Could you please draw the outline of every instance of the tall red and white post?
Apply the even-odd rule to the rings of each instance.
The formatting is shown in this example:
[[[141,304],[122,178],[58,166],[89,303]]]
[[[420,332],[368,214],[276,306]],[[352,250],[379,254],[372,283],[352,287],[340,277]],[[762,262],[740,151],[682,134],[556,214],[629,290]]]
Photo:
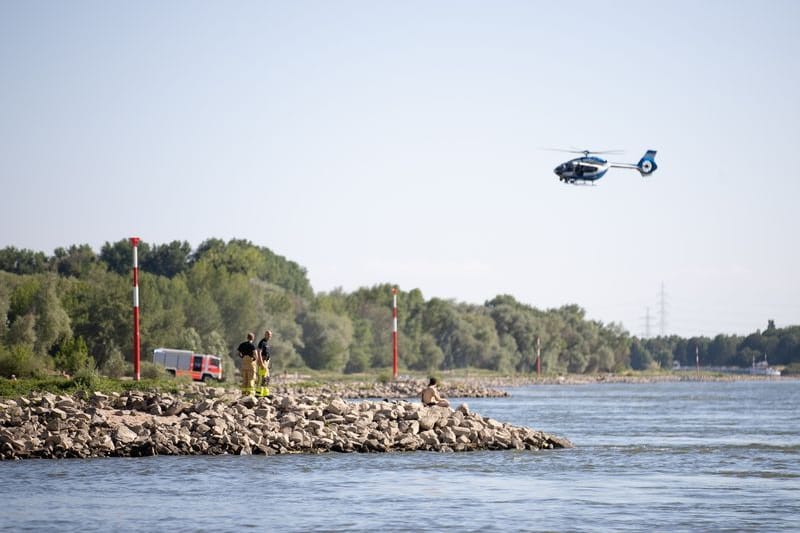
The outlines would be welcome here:
[[[536,338],[536,351],[537,355],[536,362],[537,377],[541,377],[541,365],[540,348],[541,344],[539,335]]]
[[[393,349],[393,377],[397,379],[398,373],[398,331],[397,308],[397,290],[394,286],[392,289],[393,301],[393,331],[392,335]]]
[[[140,381],[140,342],[139,319],[139,304],[138,281],[138,244],[140,240],[138,237],[131,237],[130,241],[133,247],[133,318],[134,322],[133,337],[133,354],[134,376],[136,381]]]
[[[696,346],[696,370],[699,377],[700,372],[699,359],[699,346]]]

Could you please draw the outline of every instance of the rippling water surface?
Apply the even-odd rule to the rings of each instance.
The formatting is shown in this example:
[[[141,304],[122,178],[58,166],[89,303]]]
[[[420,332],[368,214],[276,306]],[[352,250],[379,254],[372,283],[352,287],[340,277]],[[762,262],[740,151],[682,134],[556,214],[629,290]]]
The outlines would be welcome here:
[[[72,460],[35,460],[0,463],[0,531],[228,531],[259,530],[298,531],[321,530],[376,531],[399,530],[435,531],[524,530],[667,530],[800,531],[800,381],[750,381],[727,383],[608,384],[536,386],[510,389],[510,398],[467,400],[471,409],[489,417],[567,437],[577,445],[573,450],[459,453],[331,454],[311,456],[184,457]]]

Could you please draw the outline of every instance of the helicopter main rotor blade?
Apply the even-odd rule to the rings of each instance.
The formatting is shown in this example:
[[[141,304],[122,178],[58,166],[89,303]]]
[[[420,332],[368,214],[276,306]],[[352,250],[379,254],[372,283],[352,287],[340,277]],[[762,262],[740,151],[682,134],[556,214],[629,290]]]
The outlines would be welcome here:
[[[610,150],[603,150],[599,151],[591,150],[582,150],[574,149],[574,153],[596,154],[596,155],[613,154],[621,154],[626,153],[622,150],[616,150],[618,149]]]
[[[581,154],[585,152],[584,150],[572,150],[568,149],[550,148],[541,148],[541,150],[559,152],[568,153],[572,153]]]
[[[626,153],[622,150],[612,150],[596,151],[590,150],[570,149],[548,148],[542,148],[542,150],[559,152],[579,154],[589,155],[594,154],[600,155],[603,154],[621,154]]]

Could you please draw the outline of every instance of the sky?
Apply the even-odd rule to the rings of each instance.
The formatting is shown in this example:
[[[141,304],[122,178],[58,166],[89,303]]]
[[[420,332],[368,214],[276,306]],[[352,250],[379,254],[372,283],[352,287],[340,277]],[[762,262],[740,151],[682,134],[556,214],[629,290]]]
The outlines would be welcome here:
[[[676,334],[683,336],[752,333],[773,319],[779,327],[800,324],[800,251],[799,242],[800,165],[794,162],[800,143],[800,3],[793,1],[429,1],[155,2],[6,0],[0,3],[0,244],[50,253],[57,247],[87,243],[94,248],[135,235],[155,245],[181,240],[195,247],[208,238],[247,239],[304,266],[317,293],[393,282],[402,290],[421,289],[423,296],[480,304],[502,293],[542,310],[577,303],[592,320],[620,323],[634,335]],[[657,150],[658,171],[645,180],[632,170],[611,169],[595,188],[560,184],[552,169],[571,156],[551,149],[624,150],[609,160],[634,164],[648,148]]]

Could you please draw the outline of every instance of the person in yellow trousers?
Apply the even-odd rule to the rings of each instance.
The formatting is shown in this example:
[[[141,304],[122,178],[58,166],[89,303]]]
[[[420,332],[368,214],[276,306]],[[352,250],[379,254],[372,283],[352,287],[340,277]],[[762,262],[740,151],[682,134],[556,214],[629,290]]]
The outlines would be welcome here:
[[[242,379],[241,390],[243,395],[255,396],[255,379],[256,367],[258,356],[256,346],[253,341],[254,337],[254,333],[247,333],[247,340],[242,342],[238,347],[237,350],[242,361],[241,374]]]
[[[258,353],[259,359],[257,371],[257,385],[256,396],[261,397],[269,397],[269,390],[268,386],[270,381],[269,370],[271,352],[271,348],[269,342],[272,337],[272,331],[266,330],[263,337],[258,344]]]

